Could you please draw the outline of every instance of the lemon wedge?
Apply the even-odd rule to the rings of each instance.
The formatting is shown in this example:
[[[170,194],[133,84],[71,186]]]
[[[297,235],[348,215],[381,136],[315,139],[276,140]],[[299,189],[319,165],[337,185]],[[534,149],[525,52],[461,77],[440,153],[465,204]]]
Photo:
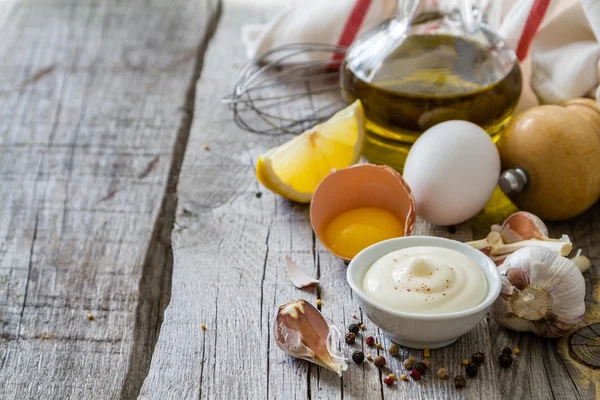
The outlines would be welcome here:
[[[344,168],[357,163],[361,156],[364,140],[364,112],[360,99],[332,116],[329,120],[306,131],[278,147],[274,148],[259,156],[256,167],[256,177],[268,189],[290,200],[305,203],[310,202],[314,191],[320,182],[334,169]]]

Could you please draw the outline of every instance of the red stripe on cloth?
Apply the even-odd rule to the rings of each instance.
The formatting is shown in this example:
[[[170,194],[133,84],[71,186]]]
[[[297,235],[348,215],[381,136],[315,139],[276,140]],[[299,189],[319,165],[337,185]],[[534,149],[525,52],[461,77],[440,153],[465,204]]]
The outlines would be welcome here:
[[[338,46],[349,47],[355,39],[361,25],[372,2],[372,0],[357,0],[352,9],[349,17],[345,24],[340,37],[337,43]],[[337,61],[344,59],[344,54],[340,53],[334,53],[332,60]]]
[[[516,51],[517,58],[521,61],[525,59],[528,53],[532,41],[536,34],[550,4],[550,0],[534,0],[530,12],[528,16],[521,36]]]

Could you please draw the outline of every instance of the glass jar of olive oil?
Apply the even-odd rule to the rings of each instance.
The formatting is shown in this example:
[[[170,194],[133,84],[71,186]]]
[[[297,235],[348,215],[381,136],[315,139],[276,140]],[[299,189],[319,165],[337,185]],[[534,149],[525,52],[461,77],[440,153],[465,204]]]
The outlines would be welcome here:
[[[449,120],[467,120],[479,125],[496,140],[512,115],[521,93],[521,74],[516,55],[486,22],[486,12],[493,2],[473,0],[399,0],[396,18],[383,23],[361,36],[349,49],[341,69],[341,86],[343,95],[349,103],[360,98],[365,109],[367,134],[364,154],[371,162],[389,165],[401,171],[410,147],[423,131],[438,123]]]

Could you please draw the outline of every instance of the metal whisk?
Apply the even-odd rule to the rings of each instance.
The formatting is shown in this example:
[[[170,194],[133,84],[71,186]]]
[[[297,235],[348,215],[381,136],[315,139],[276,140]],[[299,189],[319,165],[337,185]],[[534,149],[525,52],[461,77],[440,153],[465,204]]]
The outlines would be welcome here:
[[[273,135],[284,134],[298,134],[327,119],[346,105],[341,96],[339,84],[339,68],[347,48],[333,45],[309,43],[298,43],[275,48],[252,60],[239,74],[232,94],[225,97],[222,101],[231,107],[236,124],[243,129],[256,133]],[[308,55],[312,56],[309,61]]]

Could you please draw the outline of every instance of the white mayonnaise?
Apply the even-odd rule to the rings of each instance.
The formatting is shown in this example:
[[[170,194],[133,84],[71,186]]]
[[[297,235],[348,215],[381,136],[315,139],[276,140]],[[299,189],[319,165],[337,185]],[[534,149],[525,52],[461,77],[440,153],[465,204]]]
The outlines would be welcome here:
[[[439,247],[427,246],[418,246],[403,249],[387,254],[374,263],[365,274],[362,286],[364,292],[379,303],[397,311],[421,314],[432,314],[456,312],[471,308],[483,302],[487,294],[488,284],[484,274],[476,262],[467,256],[457,251]]]

